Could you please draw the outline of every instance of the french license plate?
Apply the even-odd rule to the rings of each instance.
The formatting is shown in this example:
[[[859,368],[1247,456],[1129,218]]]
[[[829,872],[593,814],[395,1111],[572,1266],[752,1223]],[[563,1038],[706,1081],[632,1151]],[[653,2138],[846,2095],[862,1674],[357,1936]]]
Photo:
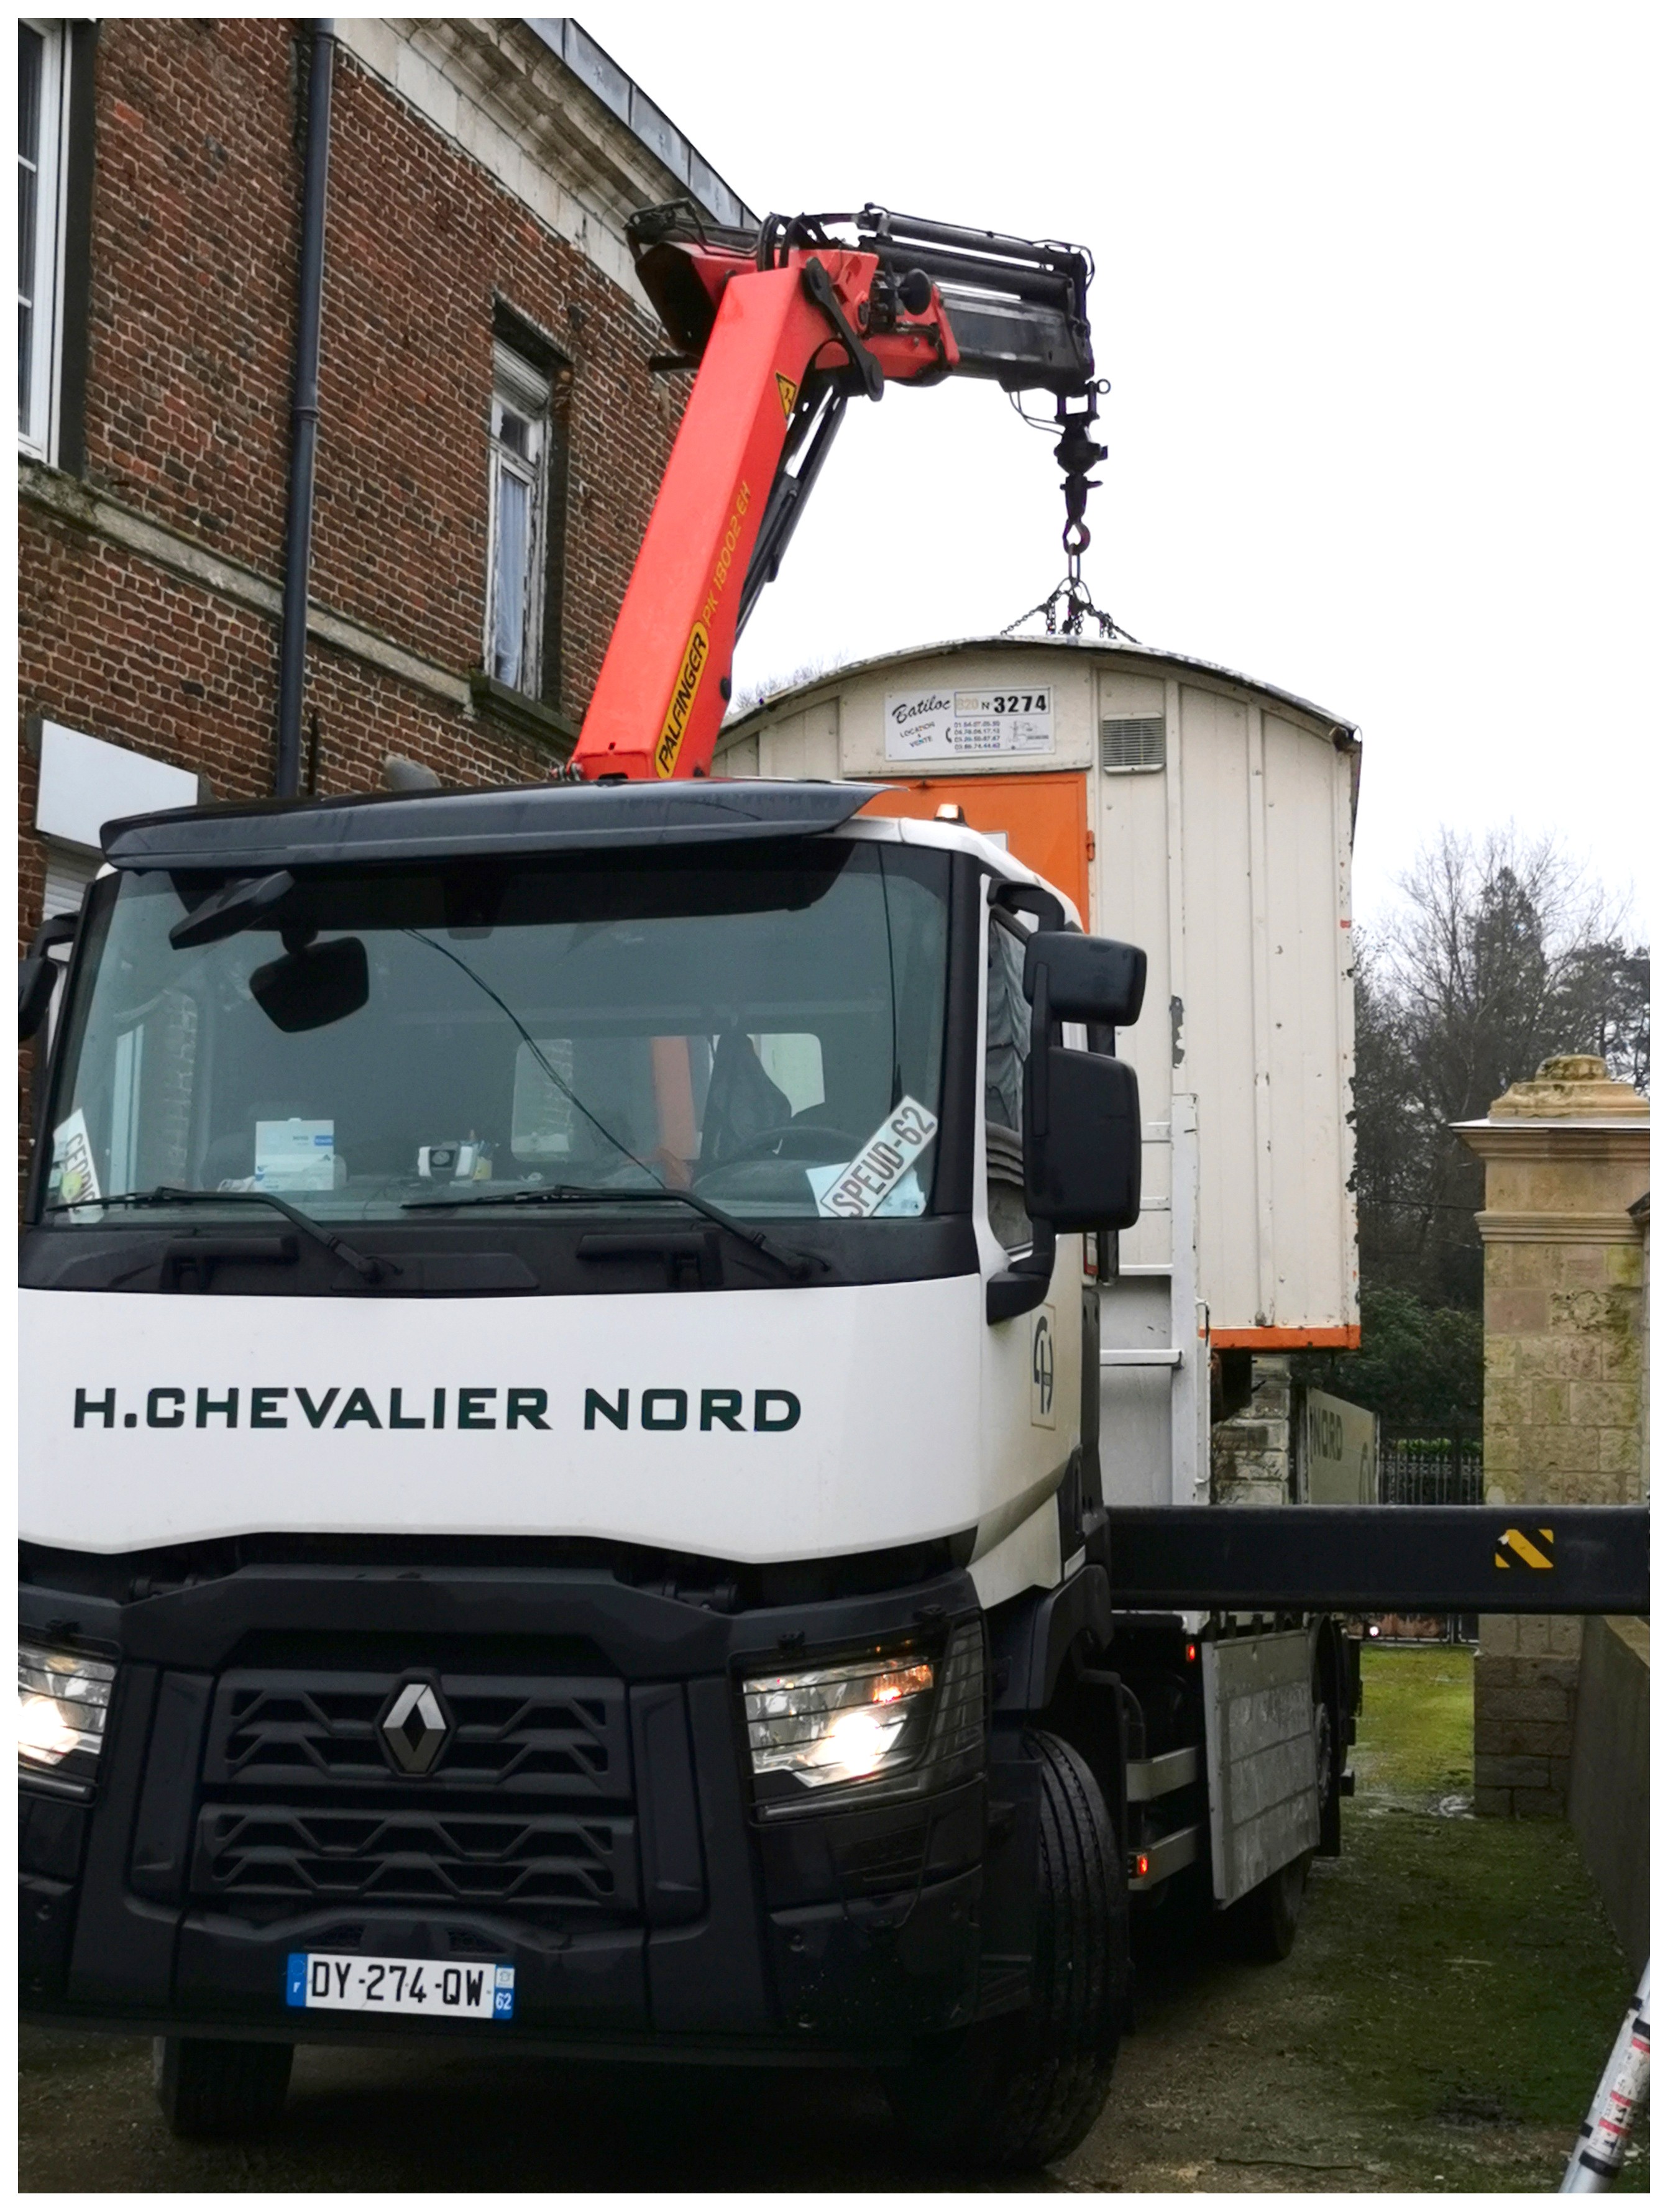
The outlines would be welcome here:
[[[287,2002],[291,2008],[509,2021],[514,2016],[514,1968],[511,1965],[490,1962],[460,1965],[410,1959],[368,1957],[357,1954],[291,1954],[287,1963]]]

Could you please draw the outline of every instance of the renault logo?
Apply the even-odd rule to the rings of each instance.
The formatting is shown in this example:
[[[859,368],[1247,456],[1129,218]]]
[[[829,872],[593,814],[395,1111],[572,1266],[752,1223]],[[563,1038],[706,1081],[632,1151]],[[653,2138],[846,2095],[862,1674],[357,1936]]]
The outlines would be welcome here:
[[[428,1682],[414,1681],[405,1684],[397,1693],[380,1723],[380,1729],[393,1759],[400,1771],[413,1777],[427,1774],[435,1766],[449,1732],[449,1725],[435,1688]]]

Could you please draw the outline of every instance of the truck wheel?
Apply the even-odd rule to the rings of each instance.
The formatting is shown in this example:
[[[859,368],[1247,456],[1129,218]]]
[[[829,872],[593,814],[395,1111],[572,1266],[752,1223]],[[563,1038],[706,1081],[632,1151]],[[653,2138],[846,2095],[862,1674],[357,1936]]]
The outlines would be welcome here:
[[[1305,1853],[1273,1874],[1231,1907],[1225,1917],[1225,1930],[1233,1955],[1260,1963],[1277,1963],[1288,1956],[1294,1946],[1312,1854]]]
[[[959,2166],[1020,2169],[1037,2167],[1065,2155],[1085,2137],[1105,2104],[1126,2007],[1129,1974],[1128,1905],[1123,1865],[1102,1793],[1085,1762],[1062,1738],[1039,1731],[1029,1739],[1041,1767],[1036,1960],[1032,2000],[1027,2008],[977,2025],[887,2075],[886,2091],[903,2128],[919,2149]]]
[[[153,2081],[159,2103],[172,2133],[184,2138],[228,2138],[259,2133],[276,2124],[283,2112],[293,2059],[294,2045],[172,2036],[154,2040]]]

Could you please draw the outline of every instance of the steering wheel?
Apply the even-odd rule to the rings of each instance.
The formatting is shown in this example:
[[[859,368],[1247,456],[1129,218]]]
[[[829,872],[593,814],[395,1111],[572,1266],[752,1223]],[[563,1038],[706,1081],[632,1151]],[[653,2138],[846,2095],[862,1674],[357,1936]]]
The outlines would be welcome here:
[[[843,1164],[856,1153],[862,1141],[831,1125],[806,1122],[788,1122],[762,1130],[721,1160],[713,1162],[703,1172],[712,1172],[746,1159],[770,1155],[784,1159],[807,1159],[831,1165],[828,1149],[831,1143],[838,1148],[837,1161]],[[772,1154],[770,1149],[779,1144],[786,1148]]]

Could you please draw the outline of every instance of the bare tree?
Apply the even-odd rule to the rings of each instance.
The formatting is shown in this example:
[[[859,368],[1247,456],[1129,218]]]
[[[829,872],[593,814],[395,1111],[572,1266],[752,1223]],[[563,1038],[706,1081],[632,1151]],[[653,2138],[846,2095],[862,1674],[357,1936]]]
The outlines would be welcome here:
[[[1555,1052],[1597,1051],[1624,1080],[1648,1083],[1648,951],[1631,939],[1628,902],[1600,886],[1550,837],[1525,841],[1511,827],[1474,839],[1443,830],[1399,881],[1403,904],[1358,947],[1355,1109],[1364,1281],[1415,1291],[1431,1304],[1476,1309],[1482,1298],[1481,1247],[1473,1217],[1482,1200],[1481,1164],[1452,1135],[1452,1123],[1484,1116],[1493,1099]]]
[[[770,677],[740,688],[734,694],[725,719],[727,722],[735,720],[775,696],[831,675],[848,664],[838,655],[820,657],[798,665],[790,675]]]

